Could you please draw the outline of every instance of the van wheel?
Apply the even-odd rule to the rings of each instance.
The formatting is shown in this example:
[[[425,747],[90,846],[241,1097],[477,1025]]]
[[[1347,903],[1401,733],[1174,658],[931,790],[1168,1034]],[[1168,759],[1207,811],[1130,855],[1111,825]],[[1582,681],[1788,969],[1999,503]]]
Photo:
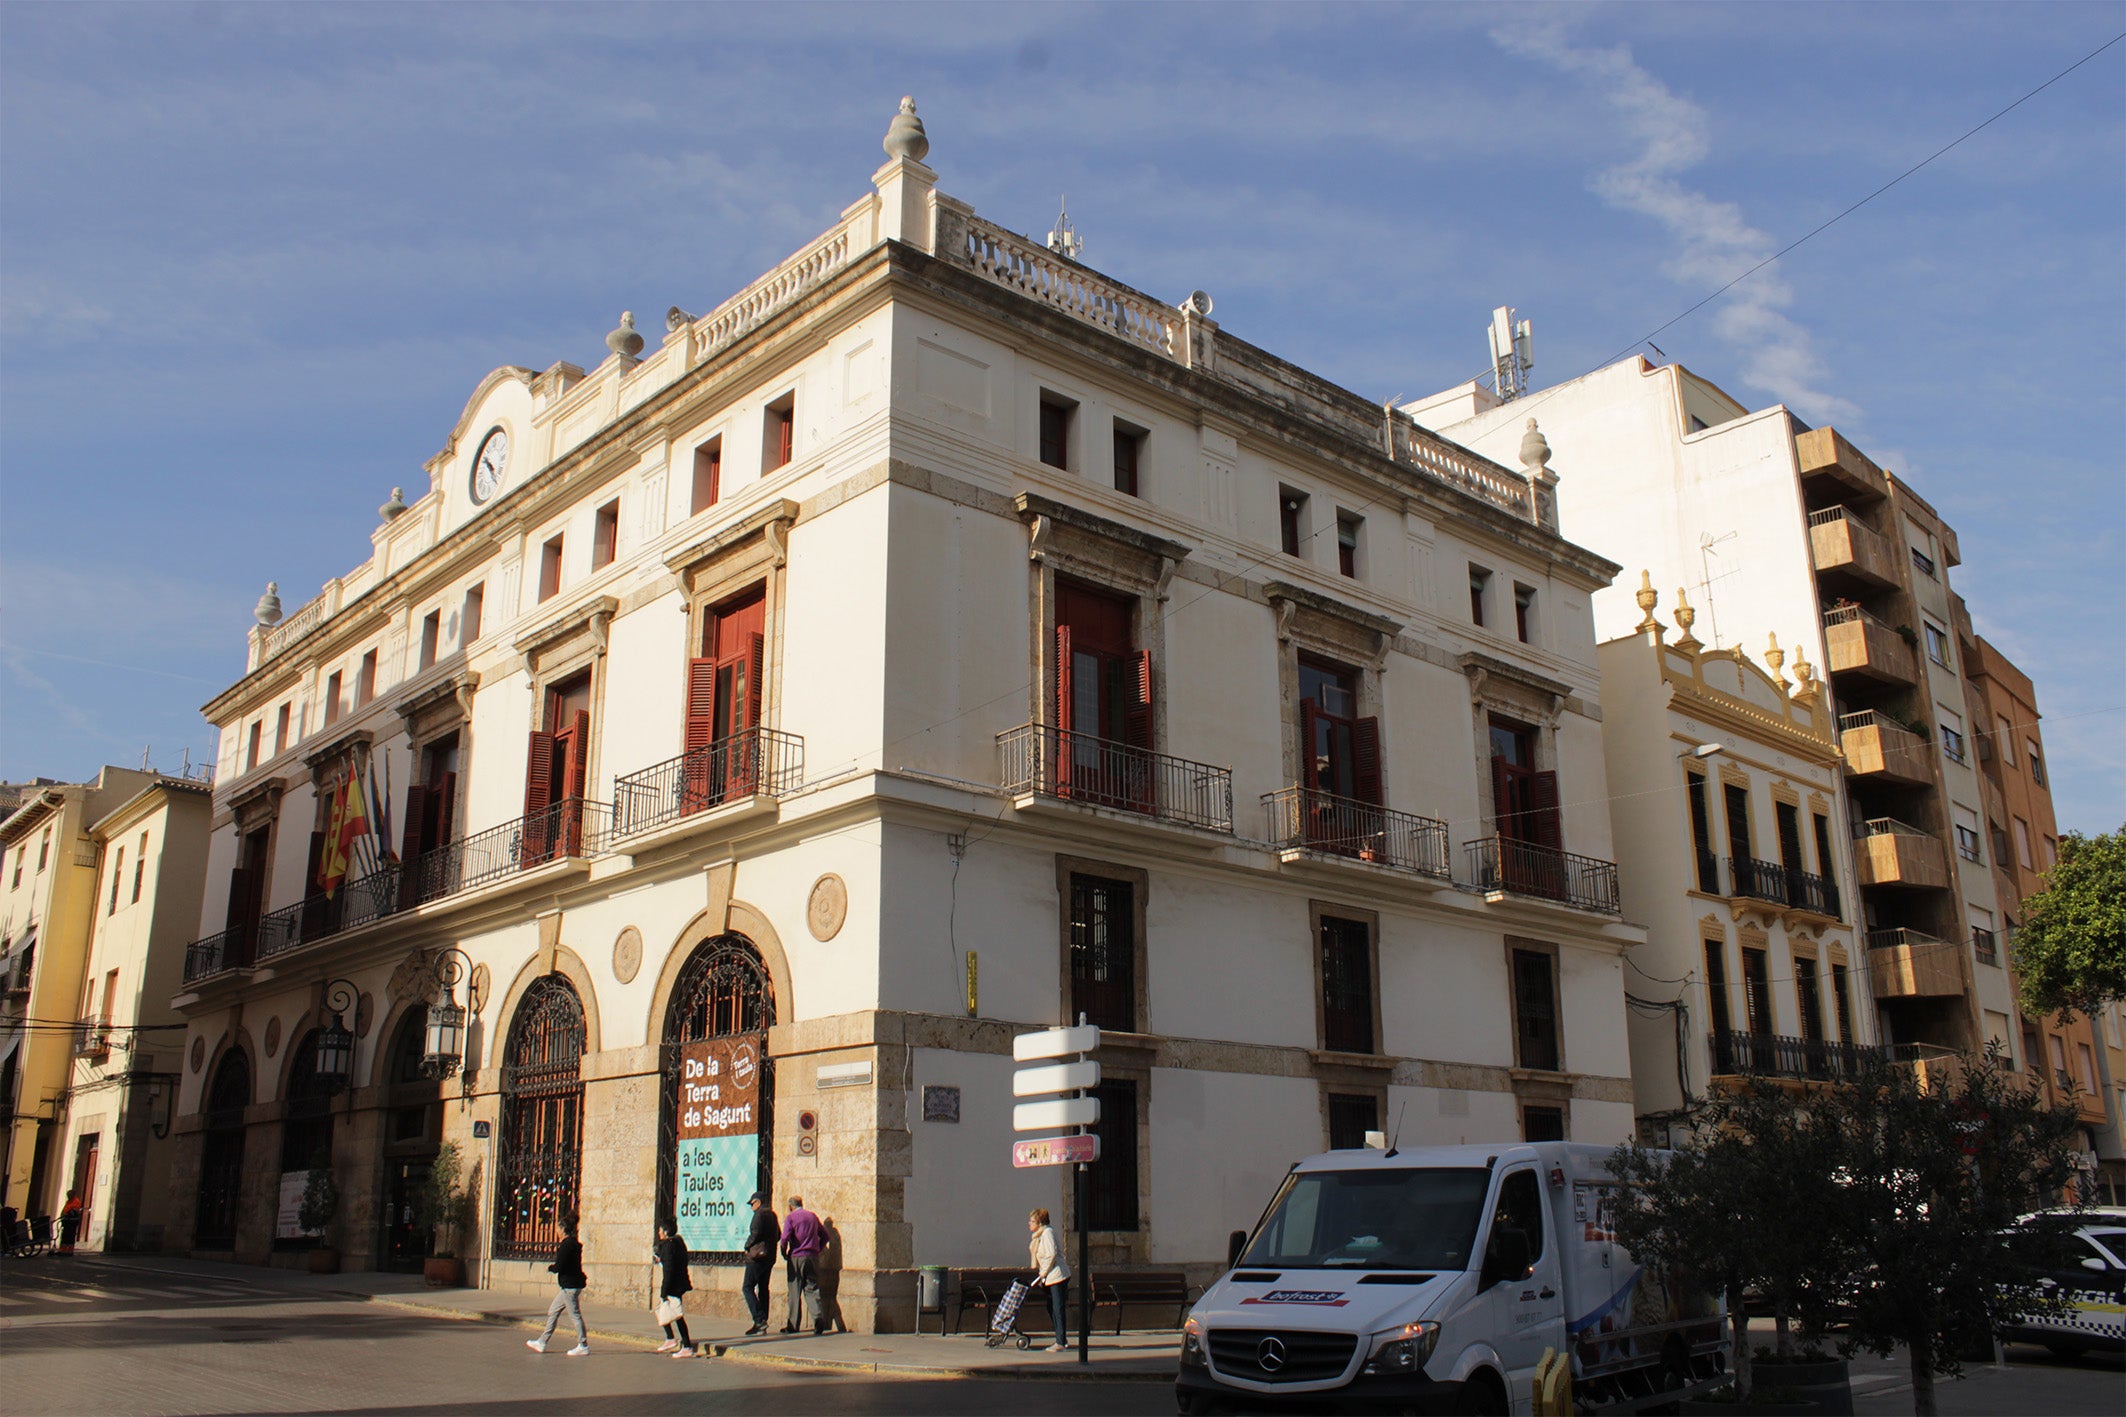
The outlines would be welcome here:
[[[1181,1392],[1176,1395],[1177,1411],[1180,1417],[1210,1417],[1222,1409],[1213,1397],[1207,1394],[1195,1392]]]
[[[2086,1345],[2072,1342],[2048,1342],[2043,1345],[2055,1357],[2070,1360],[2080,1358],[2086,1351]]]
[[[1481,1370],[1464,1381],[1458,1394],[1454,1411],[1458,1417],[1509,1417],[1510,1411],[1506,1395],[1495,1376],[1487,1370]]]

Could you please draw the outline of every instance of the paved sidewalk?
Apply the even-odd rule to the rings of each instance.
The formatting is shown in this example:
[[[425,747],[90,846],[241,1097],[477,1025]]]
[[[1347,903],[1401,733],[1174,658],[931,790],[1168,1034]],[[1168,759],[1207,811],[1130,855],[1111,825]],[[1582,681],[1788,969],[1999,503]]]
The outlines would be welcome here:
[[[901,1377],[1171,1382],[1177,1368],[1179,1333],[1172,1330],[1093,1333],[1088,1363],[1079,1364],[1076,1351],[1051,1355],[1040,1348],[988,1347],[979,1334],[843,1334],[746,1337],[741,1323],[689,1314],[689,1331],[720,1360],[796,1369],[834,1370]],[[495,1291],[429,1288],[419,1276],[369,1271],[314,1276],[306,1272],[155,1256],[107,1256],[79,1257],[94,1265],[223,1278],[239,1277],[324,1299],[354,1299],[442,1317],[536,1330],[542,1326],[550,1298]],[[587,1299],[582,1308],[594,1344],[654,1349],[664,1336],[647,1310]],[[556,1338],[575,1336],[565,1318]]]

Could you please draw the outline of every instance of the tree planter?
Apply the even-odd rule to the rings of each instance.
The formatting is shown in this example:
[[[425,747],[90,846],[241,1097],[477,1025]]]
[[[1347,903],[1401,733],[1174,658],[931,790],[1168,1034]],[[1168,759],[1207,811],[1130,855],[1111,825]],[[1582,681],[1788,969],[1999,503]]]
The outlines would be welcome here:
[[[310,1251],[308,1255],[308,1272],[314,1274],[333,1274],[339,1271],[341,1258],[339,1252],[330,1246],[320,1245]]]
[[[464,1282],[463,1262],[456,1257],[431,1257],[424,1260],[423,1271],[425,1281],[429,1287],[462,1287]]]
[[[1753,1380],[1763,1388],[1782,1390],[1805,1396],[1826,1417],[1852,1417],[1853,1405],[1847,1360],[1836,1358],[1782,1361],[1758,1356],[1753,1363]]]

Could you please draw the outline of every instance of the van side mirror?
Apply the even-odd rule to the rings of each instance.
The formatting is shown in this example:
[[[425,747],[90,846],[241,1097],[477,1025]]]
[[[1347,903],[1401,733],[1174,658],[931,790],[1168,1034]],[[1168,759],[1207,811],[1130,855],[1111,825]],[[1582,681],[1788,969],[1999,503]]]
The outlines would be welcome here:
[[[1244,1230],[1233,1230],[1229,1235],[1227,1253],[1228,1269],[1237,1267],[1245,1249],[1248,1238],[1248,1232]]]
[[[1513,1228],[1500,1228],[1493,1231],[1488,1244],[1480,1279],[1479,1290],[1487,1289],[1500,1282],[1525,1278],[1533,1268],[1530,1241],[1525,1231]]]
[[[2106,1273],[2107,1267],[2101,1259],[2090,1255],[2080,1262],[2083,1269],[2099,1273]]]

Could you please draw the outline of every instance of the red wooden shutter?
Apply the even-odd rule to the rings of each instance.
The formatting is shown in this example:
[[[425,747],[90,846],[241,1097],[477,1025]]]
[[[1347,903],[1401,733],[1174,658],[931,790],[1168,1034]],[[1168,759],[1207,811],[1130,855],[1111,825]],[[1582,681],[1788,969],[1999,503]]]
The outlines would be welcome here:
[[[761,721],[765,695],[764,672],[764,635],[754,634],[748,637],[746,699],[743,713],[737,716],[735,726],[750,727],[757,726]]]
[[[1523,827],[1514,808],[1513,775],[1504,756],[1495,754],[1491,758],[1492,781],[1494,805],[1494,832],[1502,837],[1517,838]]]
[[[1047,746],[1051,754],[1055,787],[1061,793],[1070,785],[1070,747],[1066,734],[1072,729],[1072,661],[1071,630],[1068,624],[1058,624],[1056,631],[1056,683],[1055,722],[1058,735]]]
[[[456,773],[445,773],[431,794],[429,801],[434,827],[423,834],[428,849],[440,849],[453,841]]]
[[[721,774],[714,762],[715,724],[715,686],[717,663],[713,658],[695,658],[688,662],[684,754],[681,770],[680,810],[683,815],[697,812],[720,798]]]
[[[1383,780],[1380,735],[1377,717],[1358,718],[1354,724],[1354,790],[1358,800],[1374,806],[1383,805]]]
[[[552,803],[553,769],[557,735],[535,730],[530,735],[528,748],[523,842],[520,852],[520,865],[528,867],[545,861],[550,854],[552,836],[548,813]]]
[[[407,909],[418,903],[418,873],[416,863],[425,848],[424,839],[427,825],[432,816],[427,789],[419,784],[410,784],[407,791],[398,880],[398,908]]]
[[[1320,767],[1316,747],[1319,735],[1319,709],[1315,700],[1308,698],[1300,701],[1300,784],[1312,791],[1325,790],[1320,778]]]
[[[564,789],[568,797],[578,799],[586,797],[590,726],[590,716],[587,710],[578,710],[567,732],[570,742],[565,762]]]
[[[1553,851],[1562,851],[1562,832],[1559,793],[1556,772],[1536,772],[1531,779],[1530,836],[1532,842]]]
[[[1130,693],[1125,725],[1125,740],[1130,747],[1149,752],[1154,748],[1154,695],[1151,659],[1148,651],[1138,650],[1130,655]]]

